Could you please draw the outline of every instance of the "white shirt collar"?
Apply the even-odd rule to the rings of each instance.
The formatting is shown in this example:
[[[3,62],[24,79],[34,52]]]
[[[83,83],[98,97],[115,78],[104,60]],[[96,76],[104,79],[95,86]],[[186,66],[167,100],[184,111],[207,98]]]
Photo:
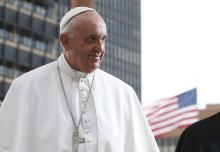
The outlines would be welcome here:
[[[95,73],[93,72],[88,74],[83,72],[78,71],[72,68],[68,63],[65,58],[64,54],[63,53],[59,56],[58,60],[58,64],[60,68],[60,71],[66,74],[72,78],[74,79],[78,79],[83,78],[90,77]]]

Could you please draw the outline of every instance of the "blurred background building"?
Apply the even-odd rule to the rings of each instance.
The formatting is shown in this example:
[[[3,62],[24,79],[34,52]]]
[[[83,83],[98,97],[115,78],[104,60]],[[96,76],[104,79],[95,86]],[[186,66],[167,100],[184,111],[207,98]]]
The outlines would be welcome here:
[[[108,36],[106,46],[106,53],[104,61],[101,68],[126,82],[132,86],[137,93],[139,98],[141,97],[141,57],[140,24],[140,0],[129,0],[129,4],[127,0],[114,1],[110,1],[94,0],[96,1],[86,0],[82,1],[78,0],[0,0],[0,99],[3,100],[12,80],[16,77],[30,70],[55,60],[61,51],[58,39],[59,27],[59,22],[64,13],[68,11],[69,8],[77,6],[89,6],[97,9],[97,10],[103,17],[106,22],[108,29]]]
[[[0,0],[0,99],[3,99],[13,79],[18,76],[32,69],[52,61],[55,60],[58,54],[59,47],[57,37],[58,39],[58,23],[61,17],[68,9],[68,2],[64,0],[63,1],[49,0],[38,0],[34,1],[30,0]]]

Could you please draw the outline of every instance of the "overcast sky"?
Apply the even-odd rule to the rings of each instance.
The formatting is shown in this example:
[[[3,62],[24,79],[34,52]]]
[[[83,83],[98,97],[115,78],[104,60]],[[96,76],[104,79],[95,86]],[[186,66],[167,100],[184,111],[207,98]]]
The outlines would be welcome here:
[[[216,103],[220,103],[220,8],[220,1],[214,0],[186,0],[182,1],[174,0],[142,0],[142,71],[142,103],[145,105],[158,99],[174,96],[191,89],[197,86],[198,92],[198,108],[205,108],[205,104]]]

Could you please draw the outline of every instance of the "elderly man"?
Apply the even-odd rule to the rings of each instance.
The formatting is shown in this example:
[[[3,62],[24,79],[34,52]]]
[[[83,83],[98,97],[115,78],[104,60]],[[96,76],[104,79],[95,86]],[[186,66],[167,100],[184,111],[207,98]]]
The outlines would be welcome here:
[[[77,7],[67,12],[60,22],[60,41],[64,50],[63,54],[55,61],[25,74],[14,80],[6,96],[0,111],[0,151],[3,152],[157,152],[159,151],[150,129],[143,115],[137,96],[132,88],[120,80],[111,75],[106,73],[98,68],[100,65],[105,52],[105,41],[107,34],[106,25],[102,18],[94,9],[85,7]]]

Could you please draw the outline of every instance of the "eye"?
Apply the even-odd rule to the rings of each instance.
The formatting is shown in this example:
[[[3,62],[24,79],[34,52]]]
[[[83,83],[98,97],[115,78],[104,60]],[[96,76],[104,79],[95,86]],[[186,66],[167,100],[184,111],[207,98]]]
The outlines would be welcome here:
[[[106,36],[104,36],[100,39],[104,42],[105,42],[106,38]]]
[[[87,43],[95,43],[97,41],[97,37],[95,36],[89,36],[86,40]]]

